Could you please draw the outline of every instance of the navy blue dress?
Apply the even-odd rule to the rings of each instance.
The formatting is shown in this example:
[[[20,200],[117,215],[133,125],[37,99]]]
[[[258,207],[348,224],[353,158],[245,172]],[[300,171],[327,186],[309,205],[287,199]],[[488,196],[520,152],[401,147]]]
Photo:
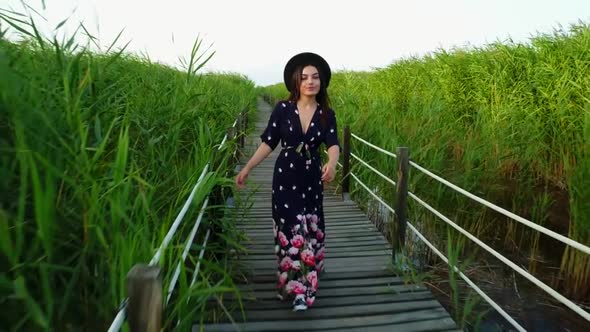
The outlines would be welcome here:
[[[318,285],[318,274],[323,268],[325,253],[325,227],[323,209],[323,183],[321,179],[322,169],[320,144],[324,144],[326,149],[334,145],[339,145],[335,113],[330,109],[324,111],[318,103],[305,135],[303,132],[296,103],[281,100],[273,109],[267,127],[260,137],[262,141],[267,144],[274,150],[280,140],[282,148],[275,163],[272,188],[272,206],[273,228],[277,265],[278,290],[281,295],[293,295],[304,294],[308,307],[313,304]],[[327,112],[327,120],[324,127],[320,118]]]

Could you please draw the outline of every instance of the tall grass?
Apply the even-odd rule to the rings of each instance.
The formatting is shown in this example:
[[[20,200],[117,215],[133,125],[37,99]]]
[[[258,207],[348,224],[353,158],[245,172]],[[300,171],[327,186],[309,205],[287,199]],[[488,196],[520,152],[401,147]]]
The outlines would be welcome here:
[[[590,97],[590,26],[582,22],[565,29],[560,28],[550,33],[537,35],[527,43],[499,42],[472,49],[440,50],[424,57],[403,59],[387,67],[371,72],[341,72],[334,74],[329,93],[341,125],[350,124],[353,132],[393,152],[397,146],[410,146],[412,159],[459,185],[501,206],[585,244],[590,242]],[[468,230],[495,243],[502,251],[530,255],[522,263],[536,269],[552,260],[561,261],[560,275],[554,279],[554,284],[572,298],[590,300],[590,257],[576,250],[567,249],[560,243],[543,235],[535,235],[526,228],[473,202],[416,172],[411,173],[411,189],[444,213],[452,217]],[[353,151],[379,169],[394,177],[395,165],[389,158],[353,141]],[[363,166],[354,169],[373,188],[377,188],[392,203],[394,191]],[[440,223],[417,206],[411,206],[411,216],[434,233],[444,237]],[[267,94],[284,98],[285,90],[280,84],[266,88]],[[355,193],[358,200],[370,199],[362,190]],[[538,264],[530,259],[541,260]]]
[[[227,150],[215,152],[226,130],[245,107],[254,107],[255,91],[253,82],[237,74],[197,74],[213,53],[203,51],[200,38],[196,42],[183,72],[127,53],[113,45],[105,53],[96,54],[75,43],[75,36],[63,41],[49,40],[39,34],[33,20],[21,14],[2,10],[0,16],[3,26],[18,32],[22,40],[17,42],[7,40],[5,31],[0,39],[0,277],[0,319],[4,328],[14,330],[106,330],[125,294],[124,276],[135,263],[148,262],[161,241],[206,163],[215,160],[215,166],[192,204],[199,207],[213,187],[229,184],[224,174],[233,167]],[[168,327],[179,318],[187,318],[184,324],[191,324],[195,316],[184,316],[189,312],[196,312],[208,294],[232,289],[223,273],[222,262],[211,257],[203,264],[204,274],[222,276],[216,280],[200,279],[195,288],[189,290],[187,281],[181,278],[181,304],[170,309]],[[161,263],[167,281],[178,261],[191,222],[185,222],[179,231],[180,236],[170,246]],[[206,223],[228,230],[227,236],[233,236],[228,220],[209,218]],[[210,247],[225,250],[225,244],[216,237]],[[207,294],[187,302],[188,295]],[[195,211],[184,220],[194,220]]]

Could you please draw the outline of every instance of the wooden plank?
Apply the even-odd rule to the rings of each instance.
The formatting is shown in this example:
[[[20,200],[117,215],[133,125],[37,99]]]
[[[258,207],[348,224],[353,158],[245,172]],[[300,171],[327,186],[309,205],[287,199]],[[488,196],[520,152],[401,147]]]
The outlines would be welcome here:
[[[257,208],[265,208],[270,207],[270,199],[272,196],[272,189],[270,185],[267,189],[263,189],[246,193],[241,192],[239,197],[237,197],[237,200]],[[340,199],[336,197],[331,194],[324,192],[323,203],[325,204],[327,203],[343,207],[356,207],[348,202],[344,202]]]
[[[325,267],[325,270],[331,272],[336,273],[349,272],[347,271],[358,272],[368,272],[372,271],[389,270],[391,274],[392,272],[390,268],[391,264],[385,265],[365,265],[343,266],[329,266]]]
[[[432,308],[425,310],[419,310],[408,312],[400,313],[393,315],[389,314],[379,315],[347,317],[331,318],[309,320],[300,320],[295,323],[285,324],[281,324],[279,329],[282,331],[318,331],[328,329],[338,329],[354,327],[362,327],[399,324],[421,320],[439,320],[449,326],[452,322],[447,313],[443,308]],[[267,321],[265,322],[251,322],[239,324],[240,330],[244,332],[255,331],[276,331],[278,322],[274,321]],[[231,324],[206,325],[204,331],[233,332],[235,327]],[[193,331],[198,331],[198,329],[193,328]],[[398,330],[393,327],[392,331]]]
[[[330,229],[326,228],[324,234],[332,238],[344,236],[353,236],[357,237],[362,236],[370,236],[376,233],[378,231],[365,227],[360,227],[352,230],[348,229]],[[247,236],[252,238],[261,237],[273,236],[272,226],[271,229],[263,230],[250,230],[245,233]]]
[[[331,241],[338,238],[347,238],[351,239],[359,237],[366,237],[375,236],[375,232],[365,230],[353,232],[347,231],[340,231],[336,230],[331,232],[325,231],[325,236],[326,242]],[[249,232],[245,234],[250,240],[257,241],[266,241],[267,238],[273,239],[273,234],[271,229],[267,232]]]
[[[341,220],[369,220],[367,216],[357,211],[336,211],[330,212],[324,210],[324,215],[327,221],[334,220],[332,221]],[[244,221],[252,220],[256,220],[264,218],[268,218],[268,220],[272,220],[272,215],[269,210],[269,212],[259,213],[250,213],[243,216]]]
[[[335,252],[339,254],[351,254],[353,255],[358,253],[360,256],[364,251],[385,252],[391,255],[391,249],[387,248],[380,244],[372,244],[371,242],[365,245],[358,245],[353,247],[347,246],[342,247],[338,248],[333,247],[328,244],[326,246],[326,255],[329,255]],[[257,246],[250,249],[246,252],[241,253],[238,257],[245,257],[255,255],[263,255],[267,254],[272,256],[274,259],[274,248],[271,246],[262,247],[264,246]]]
[[[334,267],[337,266],[347,266],[372,265],[385,265],[391,263],[391,258],[388,256],[372,256],[368,257],[337,257],[323,260],[325,265]],[[251,264],[258,264],[261,266],[276,266],[276,259],[265,261],[261,261],[255,260],[249,261],[244,258],[240,260],[240,263]]]
[[[325,233],[335,234],[342,233],[342,234],[355,235],[357,232],[362,231],[370,234],[367,235],[385,236],[374,226],[366,224],[364,225],[358,225],[354,227],[345,227],[341,228],[337,226],[326,226]],[[250,235],[254,236],[259,235],[263,235],[265,236],[270,233],[272,238],[272,222],[270,221],[259,224],[255,226],[240,226],[240,232],[245,235]]]
[[[426,300],[434,299],[430,291],[426,290],[425,291],[405,292],[407,293],[393,294],[354,295],[343,297],[324,298],[318,295],[313,305],[313,309],[320,308],[347,305],[355,305],[372,304],[387,303],[411,301]],[[275,309],[288,310],[292,309],[291,301],[279,301],[276,299],[273,300],[252,302],[252,301],[247,302],[247,310],[270,310]],[[224,301],[224,306],[230,306],[239,307],[238,302]],[[210,302],[214,305],[217,305],[217,302]]]
[[[374,264],[370,265],[336,266],[326,264],[324,268],[326,272],[335,273],[358,272],[373,272],[388,271],[391,275],[391,264],[383,265]],[[276,268],[269,266],[265,267],[261,267],[258,269],[254,269],[251,267],[242,266],[240,270],[244,274],[249,276],[266,275],[276,275]]]
[[[258,210],[269,209],[272,207],[270,199],[272,196],[270,192],[271,191],[260,194],[256,193],[246,199],[237,198],[237,201],[243,204],[247,204],[248,207],[254,210]],[[339,200],[330,195],[324,195],[323,202],[323,207],[346,209],[356,209],[358,212],[358,207],[350,204],[350,203]]]
[[[325,231],[326,234],[347,233],[353,233],[362,231],[377,234],[381,234],[377,228],[373,225],[367,224],[356,225],[352,224],[354,225],[326,226]],[[264,235],[273,234],[272,225],[271,223],[265,223],[265,224],[242,226],[238,226],[237,229],[241,232],[246,235],[253,235],[260,234]]]
[[[428,290],[424,286],[412,285],[397,285],[383,285],[359,287],[337,288],[325,288],[327,289],[319,288],[316,296],[323,298],[338,297],[357,295],[397,294],[402,293]],[[261,290],[253,292],[244,289],[241,293],[242,299],[250,299],[259,301],[268,300],[276,300],[276,290]],[[228,298],[233,298],[232,294],[228,294]]]
[[[325,214],[325,219],[324,221],[327,227],[334,225],[334,226],[341,225],[355,225],[359,224],[364,225],[374,225],[374,223],[365,217],[356,216],[348,214],[339,216],[337,215]],[[235,217],[242,219],[235,224],[241,226],[245,226],[252,225],[257,226],[272,225],[272,214],[270,213],[266,215],[256,216],[249,215],[239,216]]]
[[[360,230],[368,231],[376,233],[379,233],[379,231],[374,224],[367,221],[355,223],[348,223],[328,222],[325,227],[325,231],[348,232],[356,232]],[[268,231],[272,232],[272,220],[267,221],[245,224],[238,224],[237,226],[238,230],[248,233],[254,233],[264,231]]]
[[[343,218],[348,216],[347,220],[352,218],[351,217],[362,220],[369,220],[369,218],[363,213],[356,209],[344,207],[332,207],[328,208],[324,207],[324,214],[327,221],[329,215],[332,219],[335,217],[339,217]],[[271,218],[272,216],[272,211],[269,203],[269,207],[261,207],[256,209],[252,209],[239,215],[241,217],[248,219],[258,218],[262,218],[266,217]],[[270,198],[267,199],[270,200]]]
[[[245,305],[247,322],[239,324],[240,331],[321,331],[432,331],[457,329],[456,324],[428,290],[422,285],[405,284],[392,270],[392,249],[385,237],[354,202],[342,200],[333,184],[324,186],[323,206],[326,225],[326,258],[324,262],[325,270],[319,277],[319,288],[314,306],[305,312],[292,312],[290,301],[277,301],[276,296],[277,267],[272,228],[272,208],[271,204],[272,175],[280,148],[276,150],[249,175],[249,187],[238,193],[236,209],[232,212],[237,221],[237,226],[245,237],[243,241],[245,252],[238,252],[231,258],[237,273],[234,278],[239,286]],[[247,147],[241,158],[242,166],[261,142],[256,132],[245,139]],[[234,326],[228,323],[204,325],[204,331],[234,331]],[[257,123],[259,132],[266,127],[271,108],[266,105]],[[227,308],[238,308],[233,294],[225,294],[223,301]],[[241,320],[240,311],[233,311],[233,317]]]
[[[333,258],[358,257],[388,256],[391,256],[392,252],[388,250],[382,250],[360,251],[344,252],[340,251],[330,250],[326,250],[326,255],[324,259],[329,260]],[[276,255],[272,254],[266,250],[264,253],[258,254],[248,253],[250,254],[240,256],[240,259],[251,260],[269,260],[273,261],[276,260]]]
[[[326,272],[321,276],[321,280],[345,280],[354,279],[375,278],[387,276],[391,276],[393,274],[389,271],[383,270],[377,270],[379,271],[359,272],[351,271],[340,273],[336,273]],[[253,283],[258,282],[276,282],[276,275],[275,271],[271,271],[266,275],[261,274],[249,280]]]
[[[371,256],[369,257],[339,257],[324,260],[324,266],[334,268],[347,267],[348,265],[351,269],[357,266],[386,266],[392,262],[392,256]],[[276,268],[276,258],[272,260],[251,260],[243,257],[237,265],[246,267],[247,268]]]
[[[366,222],[354,223],[348,223],[328,222],[326,225],[326,230],[349,230],[354,231],[357,229],[370,229],[378,233],[378,231],[373,223],[367,221]],[[246,232],[252,230],[254,231],[259,230],[271,230],[272,232],[271,222],[263,222],[261,223],[250,223],[244,224],[240,223],[236,225],[237,229]]]
[[[335,220],[327,216],[326,228],[335,227],[333,228],[344,227],[349,227],[353,228],[356,226],[370,226],[375,227],[375,225],[370,221],[366,219],[341,219]],[[255,218],[248,220],[243,220],[235,225],[239,227],[246,230],[251,229],[262,228],[271,229],[272,221],[272,217],[261,219],[263,218]],[[377,234],[378,230],[374,229]]]
[[[434,331],[447,332],[450,327],[452,331],[463,332],[462,330],[457,330],[454,322],[450,319],[447,318],[424,320],[395,324],[377,325],[373,325],[369,327],[358,327],[354,328],[338,329],[339,332],[390,332],[394,331],[413,332],[427,332]]]
[[[353,210],[358,212],[359,208],[349,203],[334,199],[332,196],[324,196],[323,205],[325,211],[326,208],[335,209]],[[260,202],[251,202],[253,203],[251,207],[248,211],[269,210],[272,206],[269,201],[267,197],[260,197]]]
[[[388,248],[389,244],[383,239],[375,239],[373,236],[368,239],[357,239],[351,242],[335,242],[331,240],[325,243],[326,248],[348,248],[366,246],[381,245],[385,248]],[[268,250],[274,253],[274,241],[271,235],[270,239],[262,241],[255,242],[243,243],[243,244],[247,250],[250,249],[257,248],[255,249]]]
[[[250,310],[246,311],[246,320],[255,321],[292,320],[300,321],[305,320],[315,320],[328,317],[332,318],[341,317],[359,316],[385,314],[398,314],[416,310],[433,309],[441,306],[435,299],[431,300],[425,300],[402,302],[344,306],[332,307],[315,308],[301,312],[294,312],[291,310],[285,310],[281,309],[275,310]],[[234,318],[240,319],[237,314]]]
[[[360,220],[356,222],[346,222],[332,221],[328,219],[328,221],[325,226],[325,230],[346,230],[354,232],[359,229],[363,229],[372,231],[378,233],[379,231],[373,223],[367,220]],[[240,230],[248,232],[249,231],[272,230],[272,219],[269,218],[268,220],[258,221],[253,221],[245,223],[239,223],[235,226]]]
[[[341,280],[324,280],[320,277],[319,281],[320,289],[322,290],[330,288],[347,287],[375,286],[382,285],[401,285],[405,283],[401,278],[392,276],[384,276],[386,277]],[[258,283],[240,286],[240,290],[252,290],[254,291],[263,290],[267,291],[276,289],[276,284],[274,283]]]
[[[329,233],[326,237],[327,239],[325,245],[326,248],[332,248],[353,247],[367,245],[374,245],[378,244],[383,246],[385,249],[388,244],[383,236],[368,236],[358,237],[340,236],[332,237]],[[256,248],[264,249],[268,248],[269,252],[274,252],[275,243],[272,234],[272,235],[248,238],[241,244],[247,249]]]

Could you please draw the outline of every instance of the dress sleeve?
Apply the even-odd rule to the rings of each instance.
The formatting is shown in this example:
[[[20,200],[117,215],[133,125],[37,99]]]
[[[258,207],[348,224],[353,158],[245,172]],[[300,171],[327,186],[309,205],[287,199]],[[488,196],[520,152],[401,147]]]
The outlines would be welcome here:
[[[328,121],[326,130],[325,135],[325,145],[328,150],[331,146],[336,145],[340,146],[338,136],[337,123],[335,113],[333,110],[329,110],[328,115]]]
[[[280,113],[282,108],[280,101],[275,107],[272,112],[269,119],[267,126],[263,133],[260,135],[261,141],[265,143],[270,146],[273,151],[279,142],[280,138]]]

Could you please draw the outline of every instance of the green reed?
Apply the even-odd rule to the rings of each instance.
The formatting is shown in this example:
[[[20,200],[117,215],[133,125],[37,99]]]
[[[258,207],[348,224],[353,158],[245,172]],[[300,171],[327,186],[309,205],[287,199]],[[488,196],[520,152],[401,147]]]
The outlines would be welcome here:
[[[353,132],[393,152],[397,146],[409,146],[413,160],[458,185],[492,202],[585,244],[590,244],[590,113],[590,26],[581,22],[566,28],[535,36],[527,43],[499,42],[469,49],[439,50],[423,57],[407,58],[372,72],[340,72],[333,75],[330,92],[340,125],[349,124]],[[555,256],[561,260],[561,272],[554,285],[574,299],[588,299],[590,295],[590,257],[545,236],[540,237],[525,227],[476,203],[429,179],[417,171],[412,171],[410,189],[443,213],[454,217],[461,226],[483,238],[493,240],[496,248],[504,252],[523,252],[536,258],[539,247],[545,248],[544,255]],[[394,179],[396,163],[357,142],[353,142],[352,151]],[[386,201],[393,202],[393,190],[375,175],[352,162],[354,168],[370,186],[382,189]],[[433,217],[422,221],[427,228],[425,233],[444,237],[441,222]],[[277,98],[285,98],[284,88],[279,84],[267,88],[266,93]],[[357,191],[357,198],[369,197]]]
[[[197,38],[183,72],[138,56],[128,54],[114,42],[105,53],[94,53],[74,42],[74,35],[62,41],[48,39],[40,35],[33,19],[24,15],[2,10],[0,14],[1,25],[19,33],[20,41],[8,41],[6,31],[2,30],[0,41],[0,200],[0,318],[6,330],[105,330],[114,317],[121,300],[125,297],[125,275],[134,264],[149,262],[206,164],[212,160],[214,165],[194,200],[192,208],[161,261],[166,286],[180,256],[186,237],[205,198],[215,188],[231,186],[225,174],[234,167],[230,154],[235,146],[231,140],[225,149],[217,151],[218,144],[241,110],[255,107],[255,91],[253,82],[238,74],[201,74],[197,72],[214,55],[203,48],[201,39]],[[201,268],[203,277],[216,276],[205,289],[203,278],[190,290],[183,272],[176,301],[168,309],[165,325],[174,327],[178,318],[181,326],[189,326],[197,316],[186,316],[190,310],[200,310],[205,298],[213,294],[234,289],[224,270],[223,252],[229,247],[216,234],[210,241],[211,250]],[[237,236],[229,221],[209,216],[201,227],[223,227],[228,237]],[[223,205],[219,201],[210,208],[209,214],[217,214]],[[199,248],[195,245],[188,260],[194,261]],[[204,232],[200,231],[196,243],[201,243]]]

